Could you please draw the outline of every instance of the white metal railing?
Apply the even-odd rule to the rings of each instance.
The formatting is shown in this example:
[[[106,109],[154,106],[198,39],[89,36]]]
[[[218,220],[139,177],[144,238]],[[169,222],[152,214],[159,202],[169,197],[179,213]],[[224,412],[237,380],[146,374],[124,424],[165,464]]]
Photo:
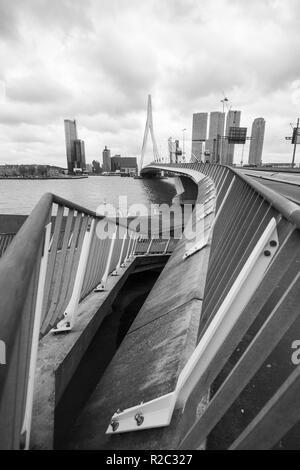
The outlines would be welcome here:
[[[39,339],[50,331],[54,333],[71,331],[76,321],[76,313],[80,302],[90,293],[105,290],[109,275],[122,275],[121,269],[134,258],[139,236],[128,229],[126,219],[123,226],[118,222],[105,221],[111,229],[113,235],[103,239],[97,235],[97,225],[104,220],[93,212],[48,193],[41,200],[16,235],[12,234],[1,239],[2,256],[0,260],[0,387],[0,449],[29,449],[33,394],[33,387]]]
[[[262,280],[266,271],[278,249],[279,244],[275,219],[273,217],[269,223],[223,302],[201,339],[198,345],[179,376],[176,387],[173,392],[153,400],[114,414],[107,429],[107,434],[121,433],[165,426],[170,424],[175,407],[183,407],[199,381],[201,377],[205,376],[222,344],[230,334],[236,322]],[[268,247],[268,254],[266,257],[266,247]]]

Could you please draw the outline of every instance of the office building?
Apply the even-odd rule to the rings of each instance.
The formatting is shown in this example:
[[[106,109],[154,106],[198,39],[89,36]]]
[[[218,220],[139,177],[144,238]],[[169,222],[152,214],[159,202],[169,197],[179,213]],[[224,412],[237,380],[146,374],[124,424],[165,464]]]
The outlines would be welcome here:
[[[73,173],[75,169],[85,171],[85,152],[84,141],[78,139],[76,120],[64,120],[65,136],[66,144],[67,164],[69,173]]]
[[[85,171],[86,170],[85,149],[85,145],[83,140],[77,139],[73,142],[74,148],[74,163],[73,172],[76,168],[78,170]]]
[[[182,159],[182,151],[179,146],[179,140],[174,140],[174,142],[171,136],[168,140],[169,158],[170,163],[181,163]]]
[[[93,165],[91,164],[86,164],[86,171],[88,174],[92,174],[93,172]]]
[[[254,165],[260,166],[262,161],[262,156],[264,140],[265,130],[265,126],[266,122],[264,118],[256,118],[253,123],[252,127],[252,131],[249,155],[249,164]]]
[[[64,120],[65,134],[66,146],[67,162],[68,170],[71,174],[72,173],[74,168],[75,154],[74,141],[78,138],[77,134],[77,130],[76,121],[70,120]]]
[[[193,116],[192,140],[192,150],[191,161],[201,161],[203,153],[203,143],[207,140],[207,135],[208,113],[194,113]]]
[[[216,163],[220,161],[220,157],[222,153],[222,149],[224,141],[223,136],[224,136],[225,118],[225,113],[219,112],[211,112],[210,115],[209,132],[208,139],[205,146],[205,153],[208,158],[206,159],[213,163]]]
[[[132,173],[136,174],[137,172],[137,161],[136,157],[121,157],[120,155],[116,155],[111,158],[111,171],[113,172],[128,173]]]
[[[234,110],[230,110],[227,114],[226,125],[225,137],[226,137],[222,147],[221,158],[221,163],[223,164],[233,166],[234,157],[235,145],[236,144],[228,143],[228,138],[231,127],[240,127],[241,117],[241,111]]]
[[[104,172],[108,172],[112,171],[111,168],[111,153],[109,149],[108,149],[106,145],[105,148],[102,153],[103,167],[102,165],[103,169]]]

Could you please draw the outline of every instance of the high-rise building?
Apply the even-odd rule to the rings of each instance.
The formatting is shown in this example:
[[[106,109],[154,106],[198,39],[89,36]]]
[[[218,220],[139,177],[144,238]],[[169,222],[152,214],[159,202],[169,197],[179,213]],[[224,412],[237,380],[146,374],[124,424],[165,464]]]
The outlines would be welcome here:
[[[179,140],[177,140],[173,141],[171,136],[168,140],[169,158],[170,163],[181,163],[182,157],[182,151],[179,146]]]
[[[208,139],[205,146],[206,154],[209,154],[208,158],[210,162],[215,163],[219,161],[222,153],[222,147],[224,142],[223,138],[224,134],[225,118],[225,113],[221,112],[211,112],[210,115],[209,134]]]
[[[261,165],[265,131],[265,126],[266,122],[264,118],[256,118],[253,123],[252,128],[252,137],[250,145],[249,158],[249,164],[256,165]]]
[[[85,150],[85,145],[83,140],[77,139],[73,141],[74,149],[74,153],[73,172],[75,168],[76,169],[80,169],[83,171],[87,170],[86,169]]]
[[[75,159],[75,152],[74,141],[78,139],[76,121],[74,120],[64,120],[65,135],[67,160],[68,171],[71,173],[73,172]]]
[[[108,172],[112,171],[111,170],[111,153],[109,149],[108,149],[106,145],[105,148],[102,153],[103,165],[103,171]]]
[[[230,143],[229,145],[227,138],[225,140],[222,147],[221,159],[221,163],[227,165],[233,165],[234,157],[235,144]],[[240,127],[241,117],[241,111],[231,110],[227,113],[226,125],[226,129],[225,136],[227,137],[229,136],[230,128],[233,127]]]
[[[193,116],[192,144],[192,150],[191,161],[199,161],[202,159],[203,149],[203,143],[207,140],[207,135],[208,113],[194,113]]]
[[[67,160],[68,172],[73,173],[75,168],[84,171],[86,167],[85,156],[85,146],[83,140],[78,139],[76,121],[74,120],[64,120],[65,133],[66,147]]]

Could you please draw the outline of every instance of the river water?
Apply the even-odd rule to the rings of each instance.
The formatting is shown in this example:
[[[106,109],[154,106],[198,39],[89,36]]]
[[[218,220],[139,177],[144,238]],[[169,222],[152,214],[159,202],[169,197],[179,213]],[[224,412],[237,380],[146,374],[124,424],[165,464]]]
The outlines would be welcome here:
[[[171,203],[172,199],[176,195],[174,180],[171,178],[159,180],[151,179],[139,179],[104,176],[91,176],[85,179],[45,180],[0,180],[0,214],[29,214],[44,193],[50,192],[89,209],[94,210],[105,201],[118,207],[119,196],[127,196],[128,206],[135,203],[142,203],[148,206],[152,203],[153,204]]]

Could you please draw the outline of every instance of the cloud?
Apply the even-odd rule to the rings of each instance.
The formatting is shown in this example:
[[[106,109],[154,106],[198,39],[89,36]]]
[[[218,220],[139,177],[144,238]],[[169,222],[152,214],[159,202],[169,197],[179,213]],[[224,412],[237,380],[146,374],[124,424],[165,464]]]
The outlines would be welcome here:
[[[4,39],[9,40],[16,39],[17,35],[16,16],[16,12],[15,8],[10,1],[10,5],[6,0],[0,0],[0,40]]]
[[[31,74],[31,75],[10,80],[6,85],[6,95],[8,99],[15,102],[30,103],[36,104],[37,103],[41,104],[54,103],[69,99],[71,96],[71,91],[61,83],[46,74],[35,75],[37,74]]]
[[[144,2],[137,0],[51,0],[15,0],[11,2],[0,0],[0,73],[1,85],[5,84],[5,97],[1,91],[0,122],[0,162],[8,160],[21,162],[33,157],[37,162],[62,164],[65,159],[63,118],[77,118],[80,137],[86,139],[87,161],[100,157],[104,145],[111,147],[113,152],[129,155],[139,155],[146,117],[147,95],[153,93],[154,124],[159,147],[165,155],[169,136],[182,138],[182,128],[187,128],[187,151],[190,147],[192,113],[200,111],[220,110],[223,91],[228,96],[234,108],[242,109],[242,124],[250,128],[254,117],[263,116],[267,121],[264,159],[289,158],[290,151],[284,138],[290,131],[289,125],[300,113],[300,64],[297,59],[300,53],[300,12],[298,0],[164,0],[151,0]]]

